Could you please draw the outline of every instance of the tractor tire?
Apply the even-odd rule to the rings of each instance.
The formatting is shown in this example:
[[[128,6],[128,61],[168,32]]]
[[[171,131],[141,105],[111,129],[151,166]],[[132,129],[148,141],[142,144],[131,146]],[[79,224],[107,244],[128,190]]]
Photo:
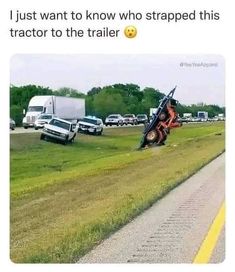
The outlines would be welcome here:
[[[146,136],[146,140],[148,143],[152,143],[156,142],[158,138],[158,134],[156,130],[151,130]]]
[[[156,141],[157,145],[162,145],[166,138],[165,136],[167,135],[164,133],[165,132],[159,129],[158,129],[156,130],[158,135],[158,139]]]
[[[162,112],[159,116],[159,120],[163,121],[164,120],[166,119],[166,113]]]
[[[162,139],[160,140],[158,144],[160,144],[164,145],[164,141],[165,142],[167,138],[167,134],[163,133]]]

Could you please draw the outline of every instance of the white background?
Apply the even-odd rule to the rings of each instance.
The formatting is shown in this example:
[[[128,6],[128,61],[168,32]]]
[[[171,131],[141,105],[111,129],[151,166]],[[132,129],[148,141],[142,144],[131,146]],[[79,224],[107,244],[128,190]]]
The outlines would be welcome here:
[[[2,0],[0,9],[1,29],[0,70],[1,86],[0,95],[1,125],[0,156],[0,171],[1,175],[0,190],[1,195],[0,200],[0,259],[1,271],[48,271],[75,271],[79,270],[118,271],[122,269],[137,271],[147,270],[152,271],[172,271],[177,269],[181,271],[212,271],[232,270],[230,266],[234,263],[234,233],[235,229],[234,220],[235,215],[234,202],[235,197],[233,167],[235,158],[233,126],[235,122],[233,118],[235,105],[234,96],[234,82],[235,66],[234,51],[235,47],[232,38],[234,38],[234,10],[231,4],[225,1],[200,1],[184,1],[180,0],[164,1],[119,1],[91,0],[81,1],[43,1],[29,1],[9,1],[4,5]],[[9,63],[11,56],[18,53],[54,53],[58,54],[101,53],[121,53],[176,54],[219,54],[225,56],[226,68],[226,105],[227,111],[226,144],[226,198],[227,202],[226,247],[226,261],[219,265],[111,265],[56,265],[14,265],[9,258]],[[134,39],[126,39],[123,35],[118,39],[55,39],[34,39],[15,39],[9,38],[8,30],[11,24],[9,20],[9,9],[18,9],[26,11],[30,9],[43,11],[78,10],[92,9],[94,11],[124,11],[130,9],[137,12],[150,10],[169,11],[175,11],[210,10],[220,12],[221,18],[219,22],[188,22],[176,24],[159,23],[155,22],[150,23],[134,21],[126,22],[113,22],[89,23],[96,28],[107,25],[122,29],[128,24],[134,24],[138,29],[138,36]],[[88,26],[88,23],[76,22],[73,26],[78,28]],[[24,27],[31,27],[32,23],[24,23]],[[52,24],[59,28],[60,22]]]

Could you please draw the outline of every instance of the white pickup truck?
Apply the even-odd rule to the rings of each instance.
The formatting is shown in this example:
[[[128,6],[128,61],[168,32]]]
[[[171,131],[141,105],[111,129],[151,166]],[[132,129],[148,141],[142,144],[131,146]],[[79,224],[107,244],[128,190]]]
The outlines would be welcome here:
[[[73,142],[76,135],[76,130],[75,132],[74,124],[65,120],[58,118],[54,118],[47,124],[45,124],[40,137],[41,140],[46,140],[50,139],[58,141],[64,144],[65,145],[70,142]]]

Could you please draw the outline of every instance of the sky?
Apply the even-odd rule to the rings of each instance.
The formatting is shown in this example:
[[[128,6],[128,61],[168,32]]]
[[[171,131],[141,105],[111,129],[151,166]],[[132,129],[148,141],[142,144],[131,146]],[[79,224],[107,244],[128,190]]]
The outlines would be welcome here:
[[[225,98],[224,91],[225,87],[224,70],[224,58],[219,55],[166,55],[144,54],[133,55],[127,54],[113,55],[115,54],[79,54],[75,55],[37,54],[18,54],[11,57],[10,70],[10,84],[17,86],[32,84],[50,88],[54,90],[63,87],[67,87],[76,89],[80,92],[87,93],[92,87],[101,87],[118,83],[131,83],[139,85],[142,89],[146,87],[152,87],[159,90],[164,93],[167,93],[177,85],[175,97],[182,104],[188,105],[197,103],[216,104],[222,106],[225,104]]]

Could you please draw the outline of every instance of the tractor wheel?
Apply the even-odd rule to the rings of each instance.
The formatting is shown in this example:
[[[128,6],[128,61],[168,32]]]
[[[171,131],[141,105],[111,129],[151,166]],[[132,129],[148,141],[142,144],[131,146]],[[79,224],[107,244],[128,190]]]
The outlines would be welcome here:
[[[159,116],[159,120],[161,120],[161,121],[165,120],[166,116],[166,113],[162,112]]]
[[[157,144],[161,144],[163,140],[164,136],[165,135],[163,131],[159,129],[155,130],[157,131],[158,137],[156,141]]]
[[[163,133],[162,139],[157,143],[160,144],[164,144],[164,142],[165,142],[167,138],[167,134]]]
[[[156,130],[151,130],[146,136],[146,138],[147,142],[152,143],[156,142],[157,138],[158,138],[158,134]]]

